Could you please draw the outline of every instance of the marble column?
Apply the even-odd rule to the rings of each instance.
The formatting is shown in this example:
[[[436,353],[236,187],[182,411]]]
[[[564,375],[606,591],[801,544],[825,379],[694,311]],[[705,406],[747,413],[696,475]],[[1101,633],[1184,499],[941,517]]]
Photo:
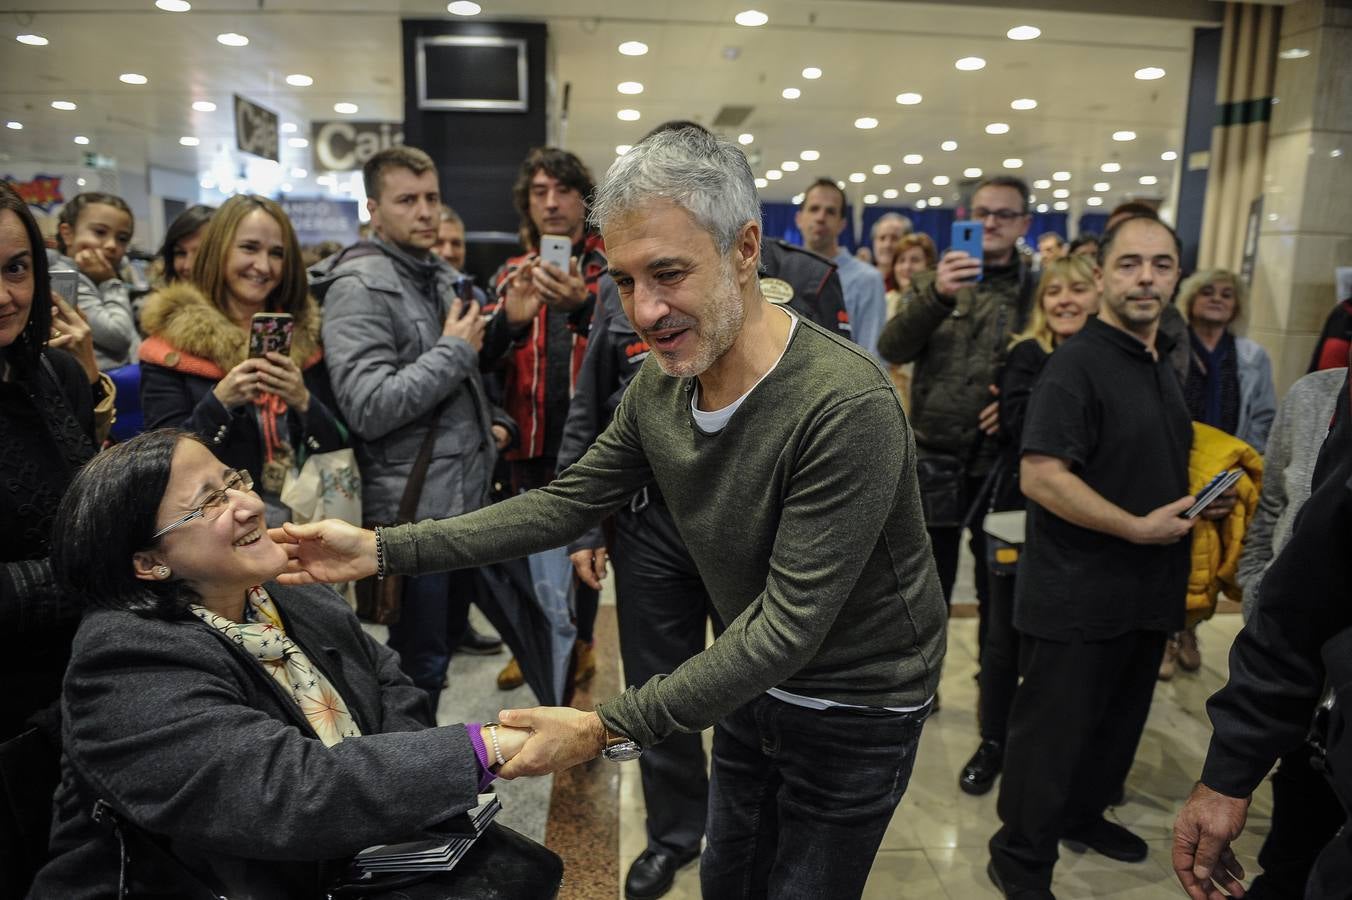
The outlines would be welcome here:
[[[1307,370],[1314,342],[1329,312],[1340,299],[1335,292],[1335,267],[1352,265],[1352,107],[1352,0],[1302,0],[1283,7],[1272,113],[1263,179],[1264,205],[1256,251],[1247,333],[1271,353],[1279,396]]]

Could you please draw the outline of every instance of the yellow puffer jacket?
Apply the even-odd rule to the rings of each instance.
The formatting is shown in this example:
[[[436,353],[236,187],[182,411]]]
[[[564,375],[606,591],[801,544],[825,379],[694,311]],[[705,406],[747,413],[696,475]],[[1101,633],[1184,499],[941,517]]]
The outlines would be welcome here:
[[[1194,422],[1192,448],[1189,460],[1189,490],[1195,493],[1201,491],[1214,476],[1222,471],[1238,467],[1245,471],[1236,485],[1239,500],[1229,516],[1221,521],[1199,520],[1192,530],[1191,567],[1187,591],[1187,623],[1189,627],[1211,616],[1215,610],[1219,593],[1223,591],[1228,598],[1239,602],[1243,594],[1236,575],[1245,534],[1258,505],[1263,471],[1263,460],[1259,453],[1243,441],[1205,424]]]

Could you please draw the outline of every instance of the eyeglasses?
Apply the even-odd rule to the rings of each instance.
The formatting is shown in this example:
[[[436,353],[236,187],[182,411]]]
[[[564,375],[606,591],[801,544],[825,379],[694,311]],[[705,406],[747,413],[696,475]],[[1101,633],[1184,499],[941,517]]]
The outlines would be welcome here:
[[[983,207],[972,208],[972,220],[977,221],[984,221],[987,217],[994,216],[1000,223],[1008,223],[1024,216],[1025,212],[1007,209],[990,210]]]
[[[179,519],[162,528],[151,536],[150,540],[154,541],[170,531],[198,518],[211,521],[218,517],[229,502],[228,491],[251,491],[254,484],[250,473],[246,470],[228,470],[225,477],[223,487],[209,493],[200,505]]]

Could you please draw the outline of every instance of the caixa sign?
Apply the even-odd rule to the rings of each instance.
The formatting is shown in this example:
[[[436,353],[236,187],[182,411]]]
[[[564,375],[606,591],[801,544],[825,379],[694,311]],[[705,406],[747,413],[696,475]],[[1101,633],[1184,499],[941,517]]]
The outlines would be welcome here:
[[[368,159],[378,152],[393,146],[403,144],[403,123],[346,121],[331,121],[312,123],[313,168],[320,172],[336,171],[341,172],[359,170]]]

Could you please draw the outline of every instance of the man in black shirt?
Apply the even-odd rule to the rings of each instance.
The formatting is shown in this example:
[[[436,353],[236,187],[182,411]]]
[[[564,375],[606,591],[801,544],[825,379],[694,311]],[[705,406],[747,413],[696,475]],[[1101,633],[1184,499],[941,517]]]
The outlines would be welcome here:
[[[1157,346],[1157,323],[1177,284],[1180,252],[1176,235],[1160,221],[1129,219],[1104,236],[1099,254],[1103,295],[1100,314],[1052,356],[1031,399],[1023,434],[1021,483],[1029,502],[1028,539],[1016,591],[1015,625],[1023,635],[1024,678],[1012,710],[998,809],[1004,827],[990,841],[990,877],[1009,897],[1048,898],[1059,839],[1080,852],[1088,847],[1118,860],[1141,861],[1148,851],[1143,840],[1102,816],[1113,794],[1124,783],[1145,723],[1167,634],[1182,628],[1189,554],[1185,538],[1193,522],[1179,516],[1193,501],[1187,494],[1191,425],[1178,381],[1169,366],[1163,337]]]

